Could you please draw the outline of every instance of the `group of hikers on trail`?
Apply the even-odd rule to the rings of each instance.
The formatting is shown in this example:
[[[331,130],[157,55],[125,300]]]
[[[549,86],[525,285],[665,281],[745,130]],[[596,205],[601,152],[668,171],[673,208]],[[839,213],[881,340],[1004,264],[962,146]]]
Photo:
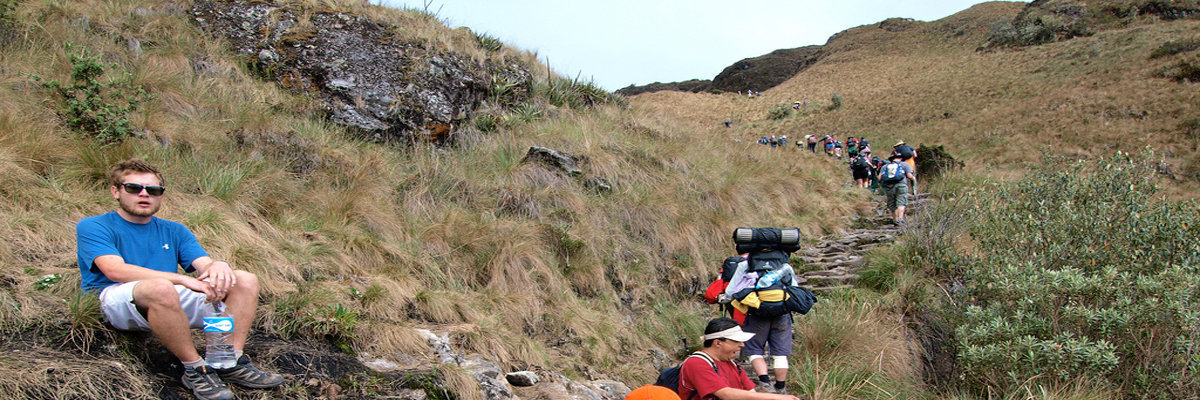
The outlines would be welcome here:
[[[773,148],[778,147],[784,147],[787,145],[788,139],[787,135],[783,135],[777,138],[774,134],[770,136],[764,136],[760,138],[757,142],[763,145],[768,145]]]
[[[757,399],[798,400],[796,396],[788,394],[787,384],[789,363],[793,342],[793,313],[806,314],[817,300],[811,291],[801,287],[793,269],[788,262],[791,253],[800,248],[800,234],[797,228],[742,228],[735,229],[733,237],[738,255],[726,259],[719,271],[718,276],[705,293],[705,299],[710,303],[719,304],[724,316],[709,321],[701,338],[703,348],[692,353],[678,366],[664,369],[654,384],[641,387],[631,392],[625,400],[680,399]],[[744,356],[752,375],[747,372],[738,356]]]
[[[916,166],[915,161],[918,154],[914,148],[903,141],[899,141],[893,148],[886,160],[873,156],[869,147],[860,145],[862,150],[850,156],[849,165],[855,184],[861,188],[875,190],[882,190],[885,196],[887,208],[893,221],[897,223],[903,223],[909,195],[916,196]]]
[[[886,204],[892,219],[898,223],[903,223],[909,196],[916,194],[916,150],[902,140],[895,144],[886,159],[873,156],[870,142],[864,137],[849,137],[843,142],[830,135],[819,136],[810,134],[804,136],[803,140],[796,141],[796,147],[807,146],[809,151],[816,154],[818,146],[822,147],[827,156],[843,159],[843,149],[847,158],[855,184],[862,188],[881,191],[886,197]],[[757,143],[773,147],[786,147],[788,140],[787,135],[779,136],[762,136]],[[888,166],[896,161],[905,165],[893,168]]]

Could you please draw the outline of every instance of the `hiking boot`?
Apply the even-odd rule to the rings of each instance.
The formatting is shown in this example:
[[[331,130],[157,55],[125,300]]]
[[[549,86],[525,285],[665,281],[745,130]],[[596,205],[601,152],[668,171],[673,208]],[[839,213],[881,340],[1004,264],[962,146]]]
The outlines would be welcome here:
[[[767,382],[759,381],[761,380],[753,379],[756,385],[753,391],[763,393],[773,393],[774,389],[771,383]]]
[[[236,365],[231,368],[214,370],[224,381],[246,387],[260,389],[277,387],[284,383],[284,378],[278,374],[264,372],[254,367],[250,359],[247,355],[242,355],[237,361]]]
[[[184,373],[181,380],[185,387],[192,390],[195,397],[200,400],[230,400],[234,399],[234,395],[227,387],[218,375],[214,369],[206,365],[191,369],[185,369]]]

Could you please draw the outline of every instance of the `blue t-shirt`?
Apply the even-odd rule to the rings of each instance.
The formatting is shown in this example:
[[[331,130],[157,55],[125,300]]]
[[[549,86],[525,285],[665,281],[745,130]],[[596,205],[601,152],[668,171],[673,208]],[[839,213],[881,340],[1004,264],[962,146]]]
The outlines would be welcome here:
[[[98,291],[116,283],[105,276],[93,262],[97,257],[105,255],[117,255],[122,257],[126,263],[164,272],[177,272],[181,265],[187,273],[195,270],[191,265],[196,259],[208,255],[197,241],[193,233],[184,226],[176,222],[155,217],[145,224],[136,224],[127,221],[114,211],[82,219],[77,225],[77,254],[81,277],[81,288],[86,291]]]

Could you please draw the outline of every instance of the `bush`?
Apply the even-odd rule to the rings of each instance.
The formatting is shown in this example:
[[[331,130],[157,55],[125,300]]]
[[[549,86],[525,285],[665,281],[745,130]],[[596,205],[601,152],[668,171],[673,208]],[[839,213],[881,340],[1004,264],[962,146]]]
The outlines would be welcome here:
[[[834,93],[831,98],[831,103],[827,109],[831,111],[839,109],[842,107],[843,99],[840,94]]]
[[[781,120],[790,116],[792,112],[792,107],[789,105],[784,103],[780,103],[769,109],[767,117],[770,120]]]
[[[1168,41],[1151,51],[1149,58],[1154,59],[1194,50],[1200,48],[1200,40],[1194,39],[1189,40],[1179,41]]]
[[[562,107],[568,107],[576,109],[593,107],[598,104],[623,104],[623,97],[608,92],[600,88],[590,81],[583,81],[558,77],[553,77],[547,83],[534,84],[534,92],[536,97],[544,98],[551,105]]]
[[[1193,57],[1181,60],[1174,65],[1164,68],[1160,76],[1180,82],[1200,82],[1200,57]]]
[[[961,303],[943,308],[948,321],[955,321],[955,341],[963,385],[974,392],[1007,391],[1032,382],[1063,383],[1082,380],[1106,382],[1135,398],[1167,397],[1194,398],[1200,394],[1200,342],[1197,282],[1200,278],[1200,219],[1195,202],[1173,203],[1155,199],[1152,163],[1120,155],[1100,162],[1054,160],[1025,180],[992,188],[969,196],[964,207],[970,218],[961,219],[971,237],[973,250],[957,255],[963,262],[954,269],[942,269],[942,278],[963,283],[955,295]],[[923,259],[938,263],[952,258],[931,254]]]
[[[41,84],[53,92],[51,101],[57,105],[57,113],[72,130],[94,138],[102,144],[117,144],[136,133],[127,115],[136,109],[139,104],[150,98],[143,89],[128,82],[131,74],[125,73],[116,78],[110,78],[102,83],[105,73],[105,65],[100,62],[100,55],[88,56],[86,48],[78,48],[78,53],[70,53],[76,48],[69,43],[65,45],[74,71],[71,75],[72,83],[64,84],[55,79]],[[40,77],[34,76],[34,79],[40,81]]]
[[[485,34],[476,34],[476,38],[478,43],[480,47],[487,51],[491,52],[495,52],[500,51],[503,47],[503,43],[498,39],[489,35]]]

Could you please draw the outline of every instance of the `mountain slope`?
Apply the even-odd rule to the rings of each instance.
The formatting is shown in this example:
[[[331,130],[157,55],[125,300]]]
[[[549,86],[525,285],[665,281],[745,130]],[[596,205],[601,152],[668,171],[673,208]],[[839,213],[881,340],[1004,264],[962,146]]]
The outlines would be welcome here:
[[[652,354],[629,349],[676,349],[679,338],[693,336],[711,311],[696,298],[718,262],[730,254],[729,231],[741,225],[799,226],[809,236],[844,229],[844,218],[867,207],[866,197],[842,187],[833,164],[809,168],[789,165],[785,156],[746,145],[735,155],[724,138],[695,139],[685,130],[641,109],[578,99],[583,85],[548,73],[543,65],[530,63],[529,96],[512,96],[514,89],[503,80],[486,81],[488,93],[459,127],[457,146],[364,141],[358,132],[335,123],[318,96],[274,80],[228,42],[204,32],[187,2],[136,0],[52,2],[14,0],[0,6],[0,116],[0,214],[0,331],[8,338],[0,347],[16,357],[0,357],[0,392],[18,398],[46,398],[48,389],[70,398],[186,398],[178,381],[179,367],[147,336],[114,332],[102,323],[94,296],[80,292],[73,226],[82,217],[112,210],[104,171],[117,160],[138,156],[162,167],[169,192],[160,216],[187,224],[212,256],[259,275],[263,291],[250,345],[262,367],[290,374],[286,387],[256,395],[281,398],[329,398],[335,383],[347,398],[373,398],[409,390],[473,400],[486,396],[467,360],[441,359],[423,330],[445,337],[455,354],[478,355],[504,372],[525,369],[580,380],[614,379],[637,385],[655,374]],[[428,12],[386,9],[355,0],[271,1],[296,16],[293,27],[310,28],[313,15],[365,16],[385,25],[388,33],[430,53],[450,52],[476,66],[498,61],[526,62],[528,54],[496,44],[468,31],[449,29]],[[100,144],[94,130],[73,130],[44,81],[70,82],[73,68],[93,57],[105,72],[99,81],[123,77],[152,96],[126,116],[135,132],[119,144]],[[576,157],[585,178],[522,159],[534,145],[552,148]],[[369,371],[361,362],[394,366],[386,373]],[[588,177],[602,178],[612,189],[599,189]],[[122,103],[117,95],[95,105]],[[303,43],[302,28],[292,43]]]
[[[1039,162],[1043,148],[1072,157],[1091,157],[1119,151],[1137,152],[1148,146],[1157,150],[1180,187],[1195,188],[1198,177],[1195,126],[1197,121],[1195,84],[1166,78],[1181,65],[1194,65],[1195,50],[1152,59],[1152,52],[1172,42],[1194,41],[1200,20],[1147,21],[1133,26],[1099,30],[1093,35],[1044,45],[981,51],[996,25],[1007,23],[1023,10],[1023,3],[984,3],[936,22],[911,22],[907,30],[885,29],[881,23],[854,28],[831,37],[822,60],[756,99],[660,92],[635,96],[632,103],[650,108],[667,103],[688,104],[684,107],[658,108],[681,116],[681,122],[697,117],[711,125],[730,117],[753,128],[739,133],[742,140],[768,135],[832,134],[839,137],[868,136],[878,149],[902,139],[912,143],[942,144],[953,154],[965,157],[969,168],[985,168],[1000,176]],[[829,104],[835,94],[843,99],[843,107],[832,111],[814,107],[777,122],[765,118],[772,106],[806,100]]]

